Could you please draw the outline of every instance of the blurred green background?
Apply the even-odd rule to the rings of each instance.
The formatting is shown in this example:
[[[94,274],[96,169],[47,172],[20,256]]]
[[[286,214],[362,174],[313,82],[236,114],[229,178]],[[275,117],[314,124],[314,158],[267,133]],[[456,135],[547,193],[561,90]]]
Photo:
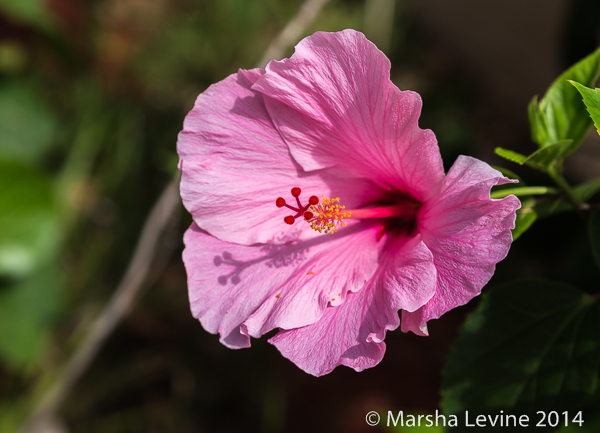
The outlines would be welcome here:
[[[82,334],[110,297],[125,270],[149,210],[177,169],[176,136],[198,93],[240,68],[253,68],[273,38],[298,11],[300,0],[0,0],[0,433],[13,433],[79,342]],[[459,326],[478,300],[431,323],[429,339],[393,331],[386,339],[388,351],[380,366],[359,374],[342,367],[322,379],[307,376],[261,338],[249,350],[231,351],[222,346],[189,313],[181,236],[192,219],[181,209],[160,240],[159,252],[140,301],[116,330],[60,409],[54,432],[235,432],[378,431],[363,421],[369,410],[403,410],[429,413],[439,408],[441,373]],[[494,158],[493,149],[500,146],[531,153],[526,106],[532,95],[542,93],[561,70],[599,46],[600,3],[592,0],[551,0],[488,2],[473,0],[331,0],[304,34],[353,28],[365,32],[392,60],[392,79],[402,89],[417,90],[425,100],[420,125],[436,132],[447,169],[460,153],[508,166]],[[598,287],[583,229],[570,236],[555,228],[575,224],[569,215],[542,221],[515,243],[508,259],[500,264],[492,284],[516,277],[545,277],[571,281],[583,287]],[[576,182],[600,175],[600,139],[592,134],[568,167],[567,176]],[[547,183],[535,173],[520,169],[533,185]]]

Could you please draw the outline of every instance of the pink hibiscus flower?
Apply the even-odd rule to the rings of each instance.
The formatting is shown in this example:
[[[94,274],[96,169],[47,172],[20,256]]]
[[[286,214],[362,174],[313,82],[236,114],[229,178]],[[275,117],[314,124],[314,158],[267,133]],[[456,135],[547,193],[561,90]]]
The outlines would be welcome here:
[[[187,270],[191,311],[209,333],[220,333],[220,341],[229,348],[250,347],[250,337],[257,338],[274,329],[281,330],[269,341],[307,373],[320,376],[343,364],[359,371],[377,364],[384,357],[386,332],[400,326],[398,311],[402,309],[402,330],[427,336],[427,322],[478,295],[510,248],[518,200],[514,195],[501,200],[491,200],[490,187],[512,181],[481,161],[461,155],[446,176],[434,133],[417,127],[422,101],[417,93],[399,90],[389,79],[390,60],[359,32],[347,30],[337,33],[317,33],[301,41],[290,59],[270,62],[266,69],[241,70],[203,92],[186,118],[178,143],[182,175],[181,196],[194,221],[185,235],[184,262]]]

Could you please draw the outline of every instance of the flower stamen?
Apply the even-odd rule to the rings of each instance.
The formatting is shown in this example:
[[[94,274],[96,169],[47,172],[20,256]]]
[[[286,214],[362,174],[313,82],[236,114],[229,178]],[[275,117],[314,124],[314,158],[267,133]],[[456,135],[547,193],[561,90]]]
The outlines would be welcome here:
[[[340,204],[340,197],[333,199],[323,196],[321,201],[315,196],[310,197],[307,205],[303,205],[299,198],[301,190],[298,186],[291,189],[292,196],[296,199],[297,207],[291,206],[281,197],[276,199],[276,206],[280,208],[286,207],[294,211],[296,215],[289,215],[283,218],[285,223],[291,225],[300,217],[307,221],[312,229],[320,233],[336,233],[339,227],[347,226],[345,219],[386,219],[390,221],[382,226],[383,231],[392,224],[402,224],[408,221],[414,220],[417,211],[421,204],[413,200],[408,199],[404,200],[400,199],[396,204],[381,207],[353,209],[351,210]],[[382,231],[377,238],[383,236]]]
[[[283,218],[286,224],[292,225],[298,217],[303,217],[307,221],[311,220],[314,216],[313,212],[307,210],[312,206],[317,205],[319,201],[318,197],[314,196],[310,197],[307,205],[302,205],[299,197],[301,193],[301,189],[298,187],[294,187],[291,191],[292,195],[296,200],[298,207],[294,207],[286,203],[285,199],[279,196],[276,200],[276,206],[279,208],[286,207],[292,210],[297,213],[294,215],[289,215]]]
[[[397,221],[396,225],[401,224],[413,220],[421,204],[412,200],[400,200],[396,204],[387,206],[371,208],[348,209],[339,203],[339,198],[331,199],[323,196],[321,202],[317,205],[311,206],[309,211],[314,214],[312,219],[307,219],[312,229],[322,233],[337,233],[338,227],[347,225],[344,219],[383,219],[389,221],[382,226],[384,232],[392,221]],[[379,239],[383,234],[383,231],[378,236]]]
[[[336,233],[339,226],[346,226],[346,223],[342,219],[351,217],[351,211],[345,211],[345,206],[339,204],[339,198],[332,199],[322,196],[322,200],[321,203],[310,206],[310,212],[313,217],[309,220],[307,219],[312,229],[320,233]]]

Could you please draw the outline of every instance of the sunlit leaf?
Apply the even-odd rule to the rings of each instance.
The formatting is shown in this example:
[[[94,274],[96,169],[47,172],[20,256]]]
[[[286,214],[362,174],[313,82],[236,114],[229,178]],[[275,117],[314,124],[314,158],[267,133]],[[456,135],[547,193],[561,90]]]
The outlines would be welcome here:
[[[563,73],[551,86],[538,104],[534,97],[529,107],[529,115],[533,140],[542,147],[547,146],[562,140],[572,140],[575,149],[579,146],[592,124],[585,108],[581,103],[579,94],[567,80],[576,81],[586,86],[593,86],[600,73],[600,48],[593,53],[576,64]]]
[[[579,83],[573,81],[569,81],[572,85],[576,87],[583,97],[583,101],[598,132],[600,135],[600,88],[592,89],[584,86]]]
[[[527,156],[510,150],[499,147],[495,149],[495,153],[500,156],[508,160],[522,165],[527,160]]]
[[[560,163],[559,162],[574,151],[578,146],[571,140],[562,140],[548,145],[539,149],[528,156],[509,150],[501,148],[496,148],[495,153],[506,159],[521,165],[526,165],[543,172],[548,172],[554,164]]]
[[[530,126],[532,140],[537,144],[542,145],[549,141],[548,127],[546,123],[546,120],[542,112],[540,111],[539,106],[538,97],[534,96],[530,103],[528,107],[528,111]]]
[[[574,414],[578,411],[597,407],[600,402],[600,309],[598,300],[567,284],[547,281],[520,281],[507,283],[486,294],[477,310],[467,319],[455,344],[444,373],[442,406],[446,414],[463,414],[467,409],[470,413],[480,415],[506,413],[531,415],[529,419],[537,419],[535,411],[568,411]],[[458,427],[451,431],[472,431],[472,428]],[[485,431],[505,431],[488,426]]]

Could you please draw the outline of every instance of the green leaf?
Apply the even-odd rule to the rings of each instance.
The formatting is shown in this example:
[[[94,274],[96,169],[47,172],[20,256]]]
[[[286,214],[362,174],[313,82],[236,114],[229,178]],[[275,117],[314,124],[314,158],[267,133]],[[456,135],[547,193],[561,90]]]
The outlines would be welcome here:
[[[563,140],[548,145],[538,150],[530,155],[525,162],[527,164],[533,167],[542,167],[547,168],[557,161],[563,159],[577,149],[578,146],[571,140]]]
[[[58,130],[57,123],[51,111],[47,108],[33,89],[25,84],[11,84],[0,86],[0,158],[30,163],[41,159],[54,141]]]
[[[573,140],[574,150],[578,147],[591,126],[591,121],[580,101],[578,93],[566,80],[576,81],[586,86],[593,86],[600,73],[600,48],[567,70],[551,85],[546,94],[538,104],[534,97],[529,106],[529,115],[531,126],[532,138],[541,148],[562,140]]]
[[[530,123],[532,140],[539,145],[541,149],[527,157],[516,152],[500,148],[496,148],[496,153],[504,158],[522,165],[526,164],[531,167],[550,174],[560,171],[562,160],[578,148],[592,124],[590,117],[586,114],[585,108],[579,101],[580,96],[569,81],[575,81],[591,87],[596,81],[600,73],[600,48],[593,53],[570,68],[559,77],[550,87],[540,102],[535,96],[528,106],[528,112]]]
[[[515,227],[512,231],[513,241],[516,241],[524,232],[530,228],[537,218],[537,214],[533,208],[534,202],[532,199],[522,200],[522,207],[516,211],[516,216]]]
[[[569,81],[580,93],[583,97],[583,101],[598,132],[600,135],[600,89],[591,89],[580,84],[574,81]]]
[[[520,164],[520,165],[524,164],[527,159],[527,156],[521,154],[510,150],[498,147],[495,149],[495,153],[500,156],[510,161]]]
[[[60,237],[57,212],[54,203],[52,185],[49,179],[40,173],[26,166],[0,160],[0,210],[0,276],[21,277],[33,271],[36,266],[50,257],[56,254]]]
[[[14,368],[23,368],[35,361],[49,335],[50,323],[55,317],[61,305],[60,278],[60,269],[51,263],[38,271],[31,276],[16,283],[0,288],[0,355],[4,361]]]
[[[588,228],[589,230],[589,237],[593,255],[597,264],[600,268],[600,209],[595,209],[590,216]]]
[[[495,153],[506,159],[517,163],[521,165],[525,164],[537,170],[544,172],[549,172],[552,166],[560,163],[560,161],[573,152],[578,146],[571,140],[563,140],[548,145],[539,149],[528,156],[509,150],[501,148],[496,148]]]
[[[442,406],[446,414],[457,414],[462,419],[466,410],[471,414],[499,414],[502,409],[505,414],[530,415],[530,420],[540,420],[535,412],[553,410],[574,412],[598,407],[600,403],[600,309],[598,301],[569,284],[545,281],[515,281],[500,286],[484,296],[480,306],[467,319],[454,346],[444,373]],[[451,431],[472,431],[472,428],[458,427]],[[485,432],[499,431],[489,426]]]
[[[538,97],[534,96],[531,101],[528,107],[528,112],[530,124],[531,134],[532,139],[536,144],[542,145],[549,141],[548,130],[545,118],[543,114],[539,108]]]

